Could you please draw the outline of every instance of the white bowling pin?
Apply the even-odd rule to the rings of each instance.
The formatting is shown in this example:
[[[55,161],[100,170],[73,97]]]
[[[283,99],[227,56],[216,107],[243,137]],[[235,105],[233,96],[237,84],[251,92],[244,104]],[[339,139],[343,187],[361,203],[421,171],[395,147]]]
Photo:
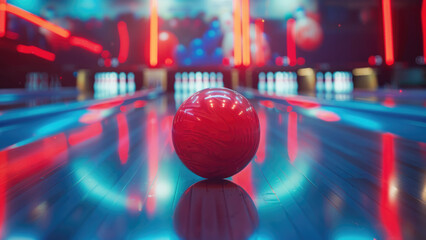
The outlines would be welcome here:
[[[274,78],[274,74],[272,72],[268,72],[267,75],[267,90],[268,94],[272,94],[274,91],[274,85],[275,87]]]
[[[220,72],[218,72],[217,75],[217,85],[219,88],[223,88],[224,87],[223,74]]]
[[[260,72],[259,75],[258,90],[260,93],[264,93],[266,89],[266,74],[264,72]]]

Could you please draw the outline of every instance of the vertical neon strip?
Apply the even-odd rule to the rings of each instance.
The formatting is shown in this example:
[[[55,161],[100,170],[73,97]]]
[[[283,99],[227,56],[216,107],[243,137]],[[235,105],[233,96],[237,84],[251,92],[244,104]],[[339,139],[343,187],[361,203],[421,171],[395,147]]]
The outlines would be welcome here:
[[[394,59],[393,38],[392,21],[391,4],[391,0],[382,0],[383,18],[384,33],[385,55],[385,61],[387,65],[391,65],[394,63]]]
[[[423,56],[426,62],[426,0],[423,0],[422,8],[421,13],[422,24],[423,40]]]
[[[0,0],[0,38],[5,36],[6,32],[6,0]]]
[[[288,127],[287,148],[290,161],[292,163],[294,162],[297,156],[298,152],[298,147],[297,128],[297,117],[298,117],[296,112],[290,112],[289,114]]]
[[[158,23],[157,0],[151,0],[151,6],[150,27],[150,65],[153,66],[157,66],[158,62]]]
[[[256,35],[256,65],[259,66],[263,66],[265,63],[263,51],[262,45],[263,47],[263,40],[264,24],[264,20],[262,19],[257,19],[255,23]]]
[[[241,64],[242,58],[242,54],[241,31],[242,33],[241,24],[241,5],[240,0],[234,0],[234,65],[236,66],[240,66]]]
[[[129,50],[129,34],[127,25],[124,21],[120,21],[117,25],[119,35],[120,43],[120,47],[118,59],[119,63],[123,63],[127,61]]]
[[[242,31],[243,45],[242,50],[243,48],[243,65],[245,66],[249,66],[251,61],[250,56],[251,51],[250,50],[250,9],[249,0],[242,0]]]
[[[293,19],[289,19],[287,22],[287,54],[291,66],[295,66],[296,64],[297,59],[296,54],[296,47],[295,40],[293,36],[293,31],[295,23],[295,20]]]

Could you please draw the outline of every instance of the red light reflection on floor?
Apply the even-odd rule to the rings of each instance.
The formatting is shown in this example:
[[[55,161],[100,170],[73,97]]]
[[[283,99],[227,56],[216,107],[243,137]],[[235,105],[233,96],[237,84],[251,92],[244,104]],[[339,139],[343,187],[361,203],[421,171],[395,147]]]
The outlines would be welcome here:
[[[147,212],[151,217],[155,212],[156,205],[155,192],[155,180],[157,175],[158,169],[159,154],[158,137],[158,129],[157,116],[155,111],[151,110],[148,114],[147,122],[148,122],[147,126],[146,137],[146,143],[148,158],[148,179],[151,189],[148,197],[146,203]]]
[[[258,112],[259,121],[260,125],[260,140],[258,149],[255,160],[258,163],[263,163],[265,159],[266,151],[266,142],[267,126],[268,128],[267,123],[266,114],[263,109],[260,109]]]
[[[318,110],[315,115],[316,115],[317,118],[327,122],[335,122],[340,121],[341,118],[336,113],[328,111],[322,110]]]
[[[321,107],[320,106],[320,104],[316,102],[307,100],[291,98],[289,97],[285,97],[284,99],[291,105],[300,107],[308,109],[315,108]]]
[[[383,105],[387,107],[391,108],[395,107],[396,103],[395,103],[394,99],[390,98],[391,97],[387,97],[383,102]]]
[[[232,177],[232,181],[237,184],[244,189],[253,200],[255,200],[255,195],[253,183],[252,178],[252,163],[250,163],[247,167],[237,174]]]
[[[273,102],[269,100],[262,100],[264,101],[260,101],[260,104],[268,108],[274,108],[274,102]]]
[[[117,115],[118,135],[118,148],[119,158],[122,165],[126,164],[128,159],[129,149],[129,134],[128,123],[125,114],[121,113]]]
[[[147,103],[147,102],[142,100],[138,100],[134,102],[134,107],[136,108],[140,108],[144,107]]]
[[[57,167],[65,163],[56,161],[59,154],[67,152],[68,147],[66,137],[64,133],[61,133],[44,139],[18,148],[5,150],[0,153],[1,156],[6,158],[6,171],[8,178],[4,181],[13,185],[37,173],[39,173],[48,168],[53,166]],[[63,159],[67,159],[66,154],[60,158]],[[11,160],[7,162],[7,158]]]
[[[116,99],[106,102],[104,102],[92,105],[93,106],[88,107],[88,110],[106,110],[114,108],[119,106],[124,103],[123,99],[119,98],[120,99]]]
[[[171,152],[174,152],[174,147],[172,139],[172,131],[173,117],[172,115],[170,116],[166,116],[162,121],[161,125],[164,132],[166,132],[167,136],[166,141],[166,145],[169,145],[170,147]]]
[[[102,124],[99,122],[81,128],[71,133],[68,138],[68,141],[71,146],[74,146],[93,138],[94,138],[102,134],[103,129],[102,128]]]
[[[298,145],[297,126],[297,117],[298,117],[296,112],[290,112],[289,114],[288,127],[288,131],[287,144],[289,159],[292,164],[295,160],[297,156],[298,152]]]
[[[394,136],[390,133],[386,133],[382,135],[382,169],[380,199],[379,204],[380,220],[384,227],[386,232],[386,239],[391,239],[398,240],[402,238],[399,222],[399,218],[397,200],[398,196],[398,189],[396,183],[395,154]]]
[[[101,112],[99,111],[92,111],[94,112],[89,112],[83,115],[79,118],[79,122],[82,123],[89,124],[97,122],[101,120],[102,120],[103,117]]]

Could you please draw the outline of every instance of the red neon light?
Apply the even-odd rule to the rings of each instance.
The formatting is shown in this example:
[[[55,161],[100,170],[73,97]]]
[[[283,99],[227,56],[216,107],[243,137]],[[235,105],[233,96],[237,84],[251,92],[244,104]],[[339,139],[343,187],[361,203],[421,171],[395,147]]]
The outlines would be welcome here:
[[[297,126],[297,117],[298,117],[296,112],[290,112],[289,115],[288,126],[288,130],[287,135],[288,133],[287,141],[287,145],[289,158],[291,163],[294,163],[298,153],[298,145]]]
[[[295,40],[293,36],[293,31],[295,23],[295,20],[293,19],[289,19],[287,22],[287,53],[289,60],[291,66],[295,66],[297,61],[296,52],[296,47]]]
[[[103,129],[102,128],[102,124],[99,122],[87,126],[80,129],[70,134],[68,138],[68,141],[71,146],[74,146],[86,141],[87,141],[98,136],[102,133]]]
[[[241,43],[242,38],[241,33],[242,35],[241,16],[241,0],[234,0],[234,65],[236,66],[240,66],[242,61],[242,41]]]
[[[265,62],[263,51],[263,42],[264,24],[264,20],[262,19],[258,19],[255,21],[256,39],[256,65],[258,66],[262,66],[266,63]]]
[[[422,22],[423,42],[423,56],[426,62],[426,0],[424,0],[422,6],[421,14]]]
[[[151,0],[151,6],[150,27],[150,65],[155,67],[158,63],[158,23],[157,0]]]
[[[6,0],[0,0],[0,38],[5,36],[6,32]]]
[[[380,220],[384,227],[386,235],[386,239],[393,239],[398,240],[402,239],[401,229],[399,223],[398,204],[396,195],[397,193],[396,180],[395,157],[394,136],[388,133],[382,134],[382,169],[381,184],[379,206]]]
[[[118,149],[119,157],[121,164],[126,164],[128,159],[129,151],[129,132],[128,125],[126,117],[123,113],[121,113],[117,115],[118,135],[119,136],[118,141],[119,141],[118,145]]]
[[[118,59],[119,62],[122,63],[126,62],[128,57],[129,49],[129,34],[127,25],[124,21],[120,21],[117,25],[119,35],[120,43],[120,47]]]
[[[36,47],[34,46],[17,45],[17,51],[24,54],[31,54],[46,60],[50,61],[54,61],[56,56],[52,53]]]
[[[382,2],[383,14],[384,33],[385,55],[385,61],[387,65],[392,65],[394,62],[394,55],[393,42],[392,19],[391,4],[391,0],[383,0]]]
[[[19,38],[19,34],[15,33],[16,32],[7,31],[6,34],[6,38],[12,39],[13,40],[17,40]]]
[[[10,4],[6,4],[6,10],[11,13],[28,21],[52,32],[62,37],[67,38],[71,35],[69,31],[50,22],[22,9]]]
[[[245,66],[249,66],[251,62],[250,53],[251,53],[250,46],[250,9],[249,0],[242,0],[242,34],[243,40],[242,44],[243,54],[243,65]]]
[[[73,36],[70,40],[70,44],[74,46],[80,47],[94,53],[99,54],[102,52],[103,48],[101,45],[95,43],[83,38]]]

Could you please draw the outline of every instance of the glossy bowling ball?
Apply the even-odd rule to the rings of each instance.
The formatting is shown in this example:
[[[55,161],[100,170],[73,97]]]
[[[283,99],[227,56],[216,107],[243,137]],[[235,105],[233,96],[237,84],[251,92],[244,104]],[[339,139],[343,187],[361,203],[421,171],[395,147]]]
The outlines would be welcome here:
[[[200,91],[188,98],[179,108],[173,120],[172,133],[173,143],[177,154],[186,167],[199,176],[206,178],[226,178],[232,176],[240,171],[247,166],[256,153],[259,144],[260,134],[259,120],[256,111],[246,98],[240,94],[232,90],[224,88],[215,88]]]

